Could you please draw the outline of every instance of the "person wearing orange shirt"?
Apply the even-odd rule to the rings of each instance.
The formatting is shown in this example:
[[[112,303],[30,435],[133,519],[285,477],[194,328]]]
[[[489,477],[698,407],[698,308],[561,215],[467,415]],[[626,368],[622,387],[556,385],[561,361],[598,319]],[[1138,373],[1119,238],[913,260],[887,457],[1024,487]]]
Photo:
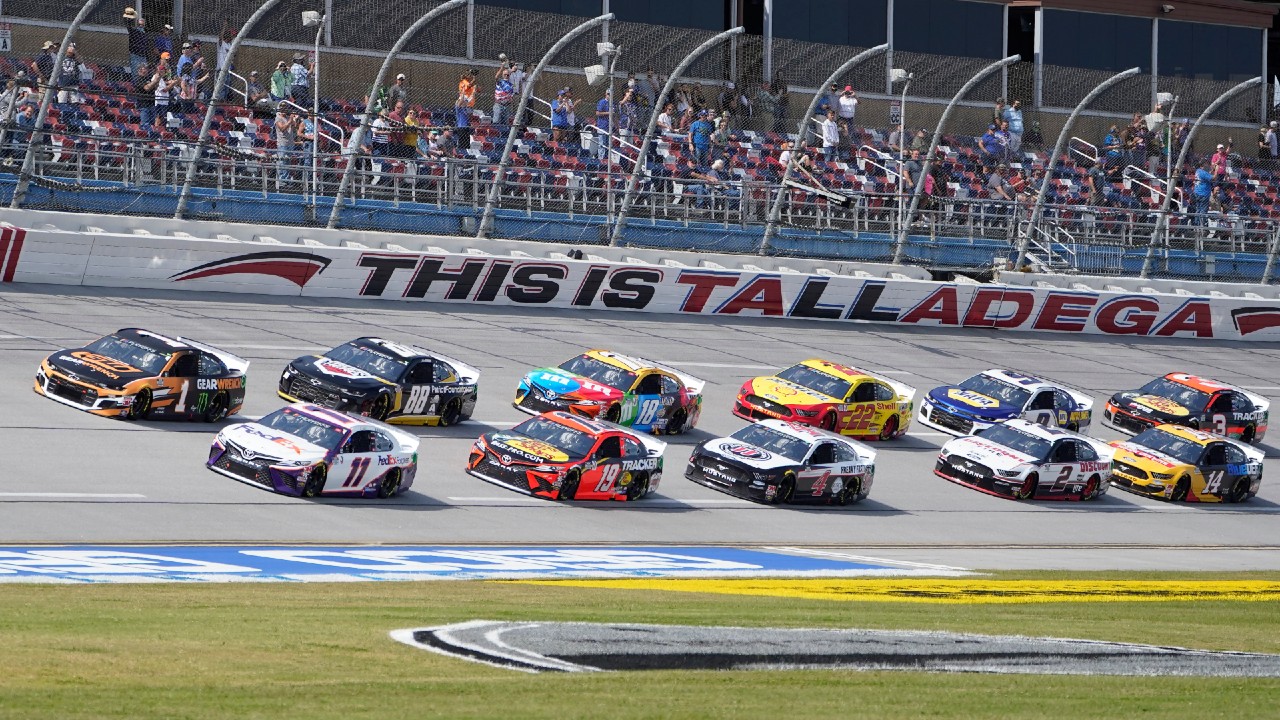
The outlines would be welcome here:
[[[476,71],[472,69],[463,73],[458,84],[458,96],[455,102],[455,115],[459,146],[464,149],[470,149],[470,122],[472,110],[475,104],[476,88],[475,77]]]

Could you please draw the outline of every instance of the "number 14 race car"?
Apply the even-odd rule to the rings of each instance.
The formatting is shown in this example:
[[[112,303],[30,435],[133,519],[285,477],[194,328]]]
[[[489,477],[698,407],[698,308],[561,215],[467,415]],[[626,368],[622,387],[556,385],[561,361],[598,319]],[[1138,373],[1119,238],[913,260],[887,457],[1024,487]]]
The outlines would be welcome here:
[[[1197,502],[1245,502],[1257,493],[1261,484],[1264,454],[1259,450],[1220,436],[1180,426],[1166,424],[1144,431],[1128,441],[1111,443],[1115,449],[1112,481],[1116,486],[1137,494],[1174,501]]]

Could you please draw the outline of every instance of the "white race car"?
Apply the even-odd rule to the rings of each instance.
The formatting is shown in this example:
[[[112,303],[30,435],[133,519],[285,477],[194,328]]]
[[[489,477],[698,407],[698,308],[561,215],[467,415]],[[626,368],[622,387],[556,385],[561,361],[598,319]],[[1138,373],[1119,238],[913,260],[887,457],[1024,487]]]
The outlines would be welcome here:
[[[219,433],[212,444],[207,464],[209,469],[237,480],[284,494],[306,497],[329,496],[347,496],[388,498],[410,488],[416,473],[419,438],[375,420],[305,403],[296,403],[265,416],[258,421],[227,426]]]
[[[1088,394],[1057,382],[1006,369],[988,369],[957,384],[933,388],[921,403],[917,418],[921,424],[957,436],[970,435],[996,424],[1015,418],[1021,418],[1044,425],[1061,427],[1078,432],[1085,432],[1091,423],[1093,400]]]
[[[1111,477],[1113,449],[1102,441],[1059,428],[1016,419],[985,429],[977,435],[954,439],[943,445],[934,472],[947,480],[990,494],[1013,499],[1076,500],[1094,499],[1105,493]]]

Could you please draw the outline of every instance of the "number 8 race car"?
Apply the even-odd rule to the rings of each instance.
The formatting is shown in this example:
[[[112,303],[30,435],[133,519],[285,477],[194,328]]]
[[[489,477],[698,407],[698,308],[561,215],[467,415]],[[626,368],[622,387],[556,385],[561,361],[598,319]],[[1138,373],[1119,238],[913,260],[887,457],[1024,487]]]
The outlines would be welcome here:
[[[1062,429],[1014,419],[982,431],[977,435],[953,439],[942,447],[934,473],[953,482],[996,496],[1021,500],[1090,500],[1105,494],[1111,474],[1112,448],[1100,441]]]

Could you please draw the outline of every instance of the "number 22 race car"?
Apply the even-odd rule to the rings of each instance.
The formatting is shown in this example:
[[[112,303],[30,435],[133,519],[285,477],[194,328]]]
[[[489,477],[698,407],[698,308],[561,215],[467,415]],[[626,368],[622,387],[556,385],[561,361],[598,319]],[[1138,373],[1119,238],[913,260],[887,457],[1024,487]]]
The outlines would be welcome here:
[[[853,368],[819,359],[810,359],[767,377],[758,377],[746,382],[740,390],[732,412],[745,420],[778,419],[807,424],[862,439],[888,440],[905,434],[910,426],[915,388]]]

